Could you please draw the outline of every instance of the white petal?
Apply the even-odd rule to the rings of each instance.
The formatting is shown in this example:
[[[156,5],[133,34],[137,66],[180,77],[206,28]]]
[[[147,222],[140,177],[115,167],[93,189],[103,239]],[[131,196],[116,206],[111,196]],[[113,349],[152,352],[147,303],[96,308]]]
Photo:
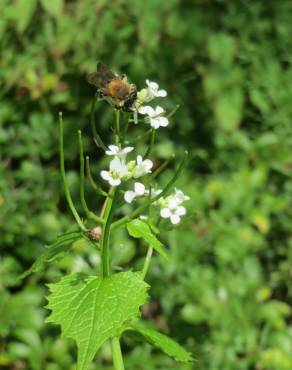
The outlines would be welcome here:
[[[127,166],[123,163],[121,163],[121,166],[118,172],[119,176],[122,177],[126,176],[128,174],[128,170]]]
[[[117,186],[121,184],[121,180],[120,179],[116,179],[110,178],[109,181],[110,185],[113,186]]]
[[[164,112],[165,112],[163,108],[159,106],[158,105],[155,109],[155,115],[158,115]]]
[[[176,210],[175,209],[175,214],[179,216],[182,216],[186,214],[186,210],[185,207],[181,206],[178,206]]]
[[[166,97],[167,95],[167,94],[166,90],[161,89],[161,90],[158,91],[157,94],[158,97]]]
[[[151,127],[156,128],[154,129],[158,129],[160,127],[159,122],[159,120],[154,118],[152,118],[151,120],[150,118],[150,123]]]
[[[108,148],[113,152],[118,152],[119,151],[119,147],[115,145],[109,145]]]
[[[123,164],[122,164],[121,160],[117,157],[115,157],[110,163],[110,170],[113,171],[119,172]]]
[[[150,117],[154,115],[155,114],[154,109],[150,106],[144,106],[143,108],[143,106],[139,108],[138,112],[141,114],[146,114],[150,116]]]
[[[136,161],[138,165],[142,164],[143,160],[142,156],[140,155],[138,155]]]
[[[180,203],[176,197],[171,195],[168,199],[168,206],[171,210],[176,209],[179,205]]]
[[[102,178],[107,181],[109,181],[110,177],[111,178],[108,171],[103,171],[105,170],[101,171],[101,173],[100,173]]]
[[[185,195],[182,191],[175,188],[175,196],[174,194],[175,198],[180,202],[178,203],[181,203],[185,201],[190,199],[190,197]]]
[[[135,192],[133,191],[126,191],[124,195],[124,198],[127,203],[132,203],[132,202],[136,196]]]
[[[123,153],[127,153],[131,152],[134,148],[132,147],[125,147],[122,151]]]
[[[178,224],[180,221],[180,216],[175,214],[172,214],[170,217],[171,223],[174,224]]]
[[[120,149],[116,146],[114,145],[110,145],[107,147],[111,150],[107,150],[105,153],[108,155],[116,155],[119,150]]]
[[[152,189],[151,192],[151,198],[153,198],[161,193],[163,191],[160,189]]]
[[[162,218],[167,218],[171,217],[171,213],[169,209],[167,208],[163,208],[160,210],[160,214]]]
[[[134,187],[135,193],[140,196],[144,195],[145,191],[145,187],[144,184],[137,182],[135,182]]]
[[[155,90],[157,90],[159,86],[156,82],[148,80],[146,80],[146,83],[149,88]]]
[[[168,126],[169,121],[168,120],[166,117],[158,117],[157,119],[159,123],[160,126],[164,127]]]
[[[143,161],[143,165],[146,171],[149,172],[153,166],[153,162],[151,160],[147,159]]]

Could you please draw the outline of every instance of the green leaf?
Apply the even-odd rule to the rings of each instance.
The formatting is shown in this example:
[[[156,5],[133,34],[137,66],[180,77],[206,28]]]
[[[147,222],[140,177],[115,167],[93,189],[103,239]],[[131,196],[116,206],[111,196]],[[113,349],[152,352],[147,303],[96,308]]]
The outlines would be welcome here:
[[[37,5],[37,0],[17,0],[15,3],[14,14],[17,21],[17,30],[22,33],[26,29],[30,22],[34,12]]]
[[[57,18],[61,16],[63,12],[64,2],[63,0],[41,0],[41,3],[45,11],[54,17]]]
[[[58,283],[49,285],[51,293],[48,299],[49,302],[47,307],[52,310],[51,316],[46,321],[61,325],[62,329],[62,335],[66,337],[72,338],[76,341],[78,348],[78,353],[77,370],[83,370],[87,369],[95,354],[102,344],[108,339],[115,336],[119,336],[125,328],[125,323],[139,315],[139,307],[146,302],[148,285],[142,279],[140,273],[127,272],[123,272],[104,278],[93,276],[88,276],[81,274],[72,274],[61,279]]]
[[[215,115],[219,126],[224,130],[229,132],[235,130],[238,126],[241,120],[242,116],[242,112],[244,100],[244,97],[241,89],[236,87],[223,92],[218,98],[215,103],[214,106]]]
[[[47,247],[44,253],[39,256],[29,269],[22,273],[19,277],[19,279],[22,279],[34,272],[38,272],[44,269],[46,263],[54,261],[59,255],[63,253],[67,253],[72,247],[73,242],[79,239],[83,235],[79,232],[72,232],[61,235],[63,236],[58,237],[57,241],[51,245]]]
[[[171,357],[173,357],[176,361],[185,362],[189,362],[193,360],[192,355],[177,343],[173,340],[165,335],[152,329],[147,328],[134,324],[127,329],[137,332],[142,335],[144,339],[148,342],[161,350],[166,354]]]
[[[141,238],[143,239],[150,245],[162,256],[168,260],[170,259],[170,257],[164,246],[156,237],[152,232],[150,227],[147,223],[143,221],[138,219],[135,219],[128,223],[127,224],[127,228],[129,235],[135,238]]]

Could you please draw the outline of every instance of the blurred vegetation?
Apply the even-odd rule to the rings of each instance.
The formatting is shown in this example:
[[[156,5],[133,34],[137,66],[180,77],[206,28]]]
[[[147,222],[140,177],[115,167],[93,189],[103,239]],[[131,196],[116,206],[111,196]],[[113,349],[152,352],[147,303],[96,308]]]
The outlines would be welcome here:
[[[85,242],[76,242],[75,252],[50,265],[43,274],[36,274],[21,282],[15,278],[29,266],[42,251],[45,245],[54,241],[57,235],[72,228],[73,220],[66,204],[58,173],[57,111],[64,111],[66,135],[66,157],[70,187],[76,200],[78,196],[78,153],[77,130],[90,134],[89,121],[90,102],[94,92],[86,82],[86,73],[95,70],[96,60],[101,60],[113,68],[126,73],[139,88],[144,87],[146,77],[157,82],[168,91],[167,105],[170,110],[175,104],[181,104],[168,129],[162,129],[153,157],[161,160],[173,151],[174,145],[179,152],[188,147],[192,152],[193,159],[179,184],[192,199],[189,203],[189,218],[182,226],[166,233],[167,243],[174,258],[170,265],[155,256],[149,276],[152,298],[144,313],[157,328],[168,333],[193,352],[198,361],[193,365],[178,365],[147,345],[136,346],[131,337],[123,341],[127,369],[275,370],[292,370],[291,288],[292,266],[292,38],[292,3],[288,1],[238,0],[170,0],[164,1],[116,0],[112,2],[104,0],[0,0],[0,33],[1,45],[0,68],[0,249],[0,368],[13,370],[26,369],[68,370],[74,368],[75,350],[72,342],[58,338],[59,328],[44,324],[46,283],[57,280],[60,275],[72,270],[92,271],[99,261],[99,255]],[[130,262],[139,267],[145,250],[120,232],[114,236],[113,245],[117,252],[114,263],[126,267]],[[98,105],[99,129],[104,137],[109,136],[112,111],[104,102]],[[100,166],[100,154],[87,134],[86,150],[95,166],[95,176]],[[112,369],[109,348],[104,346],[96,363],[99,369]],[[96,202],[91,193],[90,201],[93,206]],[[169,176],[171,169],[161,178]]]

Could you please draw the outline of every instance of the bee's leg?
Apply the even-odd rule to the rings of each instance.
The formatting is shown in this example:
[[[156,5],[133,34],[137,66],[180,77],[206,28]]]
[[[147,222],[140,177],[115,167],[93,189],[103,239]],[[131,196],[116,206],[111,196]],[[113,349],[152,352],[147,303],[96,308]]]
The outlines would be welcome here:
[[[102,91],[98,89],[96,93],[97,97],[100,99],[104,99],[105,95]]]

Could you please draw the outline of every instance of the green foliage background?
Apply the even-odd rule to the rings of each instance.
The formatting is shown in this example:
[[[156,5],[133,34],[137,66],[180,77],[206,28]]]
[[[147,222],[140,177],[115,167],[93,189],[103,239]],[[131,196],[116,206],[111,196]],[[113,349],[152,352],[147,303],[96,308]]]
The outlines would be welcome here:
[[[146,345],[135,346],[135,341],[129,337],[123,342],[126,369],[292,370],[291,286],[292,264],[292,103],[292,3],[287,0],[235,0],[170,0],[164,1],[116,0],[111,2],[104,0],[0,0],[0,31],[1,45],[0,68],[0,243],[1,249],[0,272],[0,369],[73,369],[76,356],[73,343],[59,338],[58,328],[44,324],[45,283],[55,281],[63,274],[70,271],[90,271],[97,265],[99,256],[84,242],[76,242],[75,252],[50,265],[43,274],[34,275],[21,282],[15,280],[56,237],[74,225],[59,183],[56,112],[64,111],[66,136],[66,157],[70,187],[76,200],[78,196],[78,156],[77,129],[89,134],[89,112],[93,89],[85,82],[86,73],[95,69],[96,61],[101,60],[116,70],[124,72],[142,89],[147,78],[157,81],[169,94],[166,103],[168,109],[179,103],[181,107],[172,120],[170,129],[163,129],[152,157],[161,160],[174,151],[192,150],[193,159],[179,184],[192,199],[188,206],[191,217],[180,227],[165,234],[165,241],[174,257],[172,264],[155,256],[148,279],[152,286],[152,301],[145,309],[144,316],[151,319],[155,327],[169,334],[194,353],[197,360],[193,365],[179,365]],[[116,251],[114,263],[126,267],[132,262],[139,268],[145,247],[128,240],[122,232],[114,238],[113,247]],[[104,102],[98,105],[99,128],[104,138],[108,135],[113,113]],[[109,347],[105,346],[92,369],[112,369]],[[88,134],[86,150],[95,166],[95,174],[101,166],[100,157]],[[91,193],[90,204],[95,205],[96,201]]]

